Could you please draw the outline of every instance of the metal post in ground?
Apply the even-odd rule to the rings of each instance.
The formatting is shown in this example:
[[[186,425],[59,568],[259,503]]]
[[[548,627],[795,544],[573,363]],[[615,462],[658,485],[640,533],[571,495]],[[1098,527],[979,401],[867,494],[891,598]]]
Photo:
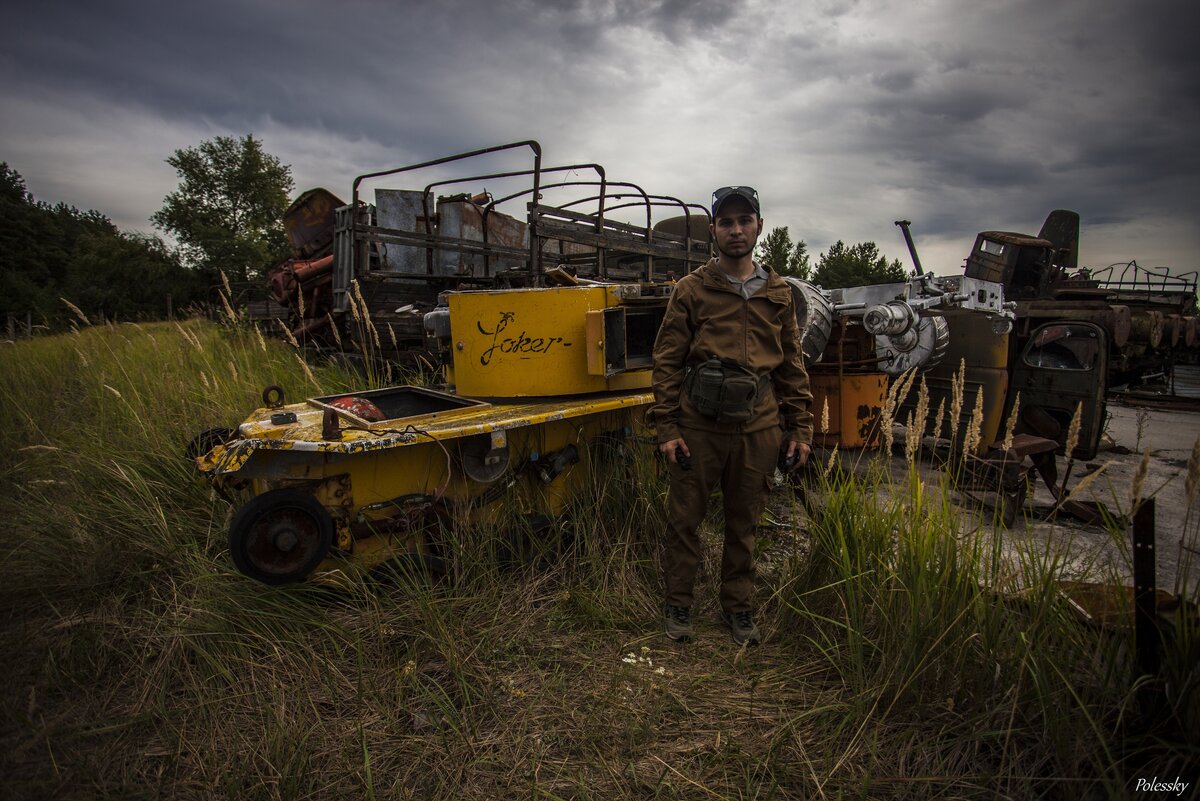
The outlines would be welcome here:
[[[1155,500],[1151,498],[1142,501],[1134,513],[1133,524],[1133,558],[1135,617],[1135,640],[1138,665],[1143,674],[1157,675],[1160,667],[1160,640],[1157,626],[1155,558]]]
[[[1133,512],[1133,553],[1135,652],[1137,661],[1135,675],[1140,677],[1137,695],[1143,719],[1149,729],[1161,723],[1168,704],[1165,692],[1166,687],[1160,675],[1162,638],[1157,613],[1157,593],[1155,569],[1156,552],[1155,543],[1155,514],[1154,499],[1146,499]]]

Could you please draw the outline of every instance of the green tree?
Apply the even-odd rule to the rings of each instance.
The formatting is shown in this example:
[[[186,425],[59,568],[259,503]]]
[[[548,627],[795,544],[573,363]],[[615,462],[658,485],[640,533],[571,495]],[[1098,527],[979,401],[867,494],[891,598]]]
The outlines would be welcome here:
[[[792,276],[804,280],[808,280],[811,270],[806,241],[802,239],[793,244],[787,226],[780,226],[772,229],[760,242],[757,248],[756,258],[776,273],[785,276]]]
[[[289,203],[289,194],[294,187],[290,167],[264,151],[260,141],[247,134],[241,138],[219,136],[193,147],[177,150],[166,162],[176,169],[180,182],[178,189],[165,197],[163,207],[150,218],[155,226],[177,238],[184,264],[198,269],[209,283],[215,283],[219,272],[223,271],[233,280],[242,281],[261,278],[269,267],[288,256],[289,251],[281,217]]]
[[[119,232],[109,236],[89,235],[80,238],[75,247],[72,259],[74,267],[63,290],[63,295],[84,310],[100,310],[110,319],[163,318],[167,311],[167,298],[171,297],[172,311],[178,311],[191,302],[203,299],[207,289],[200,274],[182,267],[177,256],[157,237]]]
[[[54,205],[38,201],[27,191],[23,178],[6,164],[0,162],[0,315],[12,313],[21,318],[31,311],[35,320],[63,326],[70,314],[60,299],[65,297],[94,319],[151,319],[164,317],[168,293],[177,310],[203,297],[204,284],[194,272],[181,268],[177,258],[156,238],[120,232],[106,216],[95,210],[82,211],[65,203]]]
[[[15,170],[10,168],[7,162],[0,162],[0,201],[7,201],[11,203],[22,203],[26,201],[28,194],[25,183],[21,175]]]
[[[812,281],[825,289],[905,281],[906,271],[898,258],[890,262],[879,251],[873,240],[848,247],[840,240],[820,255]]]

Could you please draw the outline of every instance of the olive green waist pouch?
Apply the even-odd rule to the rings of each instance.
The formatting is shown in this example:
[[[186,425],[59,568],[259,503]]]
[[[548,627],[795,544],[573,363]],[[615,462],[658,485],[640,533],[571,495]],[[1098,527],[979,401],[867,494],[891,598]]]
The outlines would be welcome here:
[[[732,359],[712,358],[697,367],[690,370],[684,380],[684,387],[692,404],[702,416],[725,422],[745,422],[751,418],[760,394],[766,390],[769,380],[769,375],[759,376]]]

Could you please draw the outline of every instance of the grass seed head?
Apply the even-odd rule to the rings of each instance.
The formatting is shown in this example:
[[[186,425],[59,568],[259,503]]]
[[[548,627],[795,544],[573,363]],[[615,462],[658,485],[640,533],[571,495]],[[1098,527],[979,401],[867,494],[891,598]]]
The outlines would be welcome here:
[[[302,358],[298,352],[294,352],[293,355],[302,368],[303,371],[307,379],[315,385],[319,386],[319,385],[307,362]]]
[[[227,296],[232,297],[232,292],[230,283],[226,274],[222,269],[220,272],[220,276],[224,291]]]
[[[340,333],[339,333],[337,321],[333,318],[331,313],[326,313],[329,320],[329,325],[335,341],[340,350],[342,347],[342,343]]]
[[[1091,484],[1104,475],[1110,466],[1116,462],[1110,460],[1093,472],[1085,476],[1080,480],[1076,486],[1069,491],[1068,498],[1072,498],[1083,493]]]
[[[1195,502],[1197,495],[1200,491],[1200,437],[1197,437],[1187,464],[1187,473],[1185,481],[1185,494],[1186,506],[1189,507]]]
[[[1012,447],[1016,424],[1018,419],[1020,404],[1020,393],[1018,392],[1014,400],[1014,402],[1006,427],[1006,432],[1003,446],[1006,451],[1010,451]]]
[[[823,400],[822,411],[819,430],[822,433],[827,433],[829,430],[830,417],[829,416],[829,406],[828,397],[826,396]]]
[[[916,422],[918,427],[923,431],[928,420],[930,398],[928,388],[926,384],[924,376],[922,376],[919,386],[918,395],[918,400],[916,410]]]
[[[916,423],[916,413],[910,412],[907,420],[905,432],[905,457],[908,464],[915,464],[919,445],[921,437],[921,432]]]
[[[1146,448],[1135,472],[1131,488],[1131,509],[1136,509],[1140,504],[1145,483],[1148,473],[1150,458],[1150,449]]]
[[[225,315],[230,323],[237,322],[238,316],[231,303],[228,295],[224,292],[220,292],[219,295]]]
[[[983,389],[981,385],[978,389],[973,409],[971,423],[964,440],[964,453],[969,454],[974,454],[980,446],[982,437],[982,428],[984,416],[983,405]]]
[[[942,428],[946,410],[945,407],[945,399],[944,397],[939,400],[939,405],[935,417],[935,422],[933,430],[934,437],[940,438],[942,433]]]
[[[254,330],[260,349],[263,353],[267,353],[267,347],[259,326],[255,325]]]
[[[882,437],[882,453],[885,459],[890,455],[894,437],[893,428],[893,412],[891,404],[885,402],[883,409],[881,411],[879,420],[880,430]]]
[[[824,476],[827,480],[832,473],[837,460],[838,449],[836,441],[825,466]]]
[[[949,431],[951,442],[955,440],[961,424],[965,390],[965,379],[966,371],[965,358],[960,361],[959,371],[954,374],[952,381],[951,403],[949,423]]]
[[[1077,405],[1069,426],[1065,452],[1068,459],[1072,458],[1072,455],[1077,446],[1079,441],[1082,418],[1082,400]]]
[[[91,325],[90,321],[86,315],[79,308],[69,301],[64,298],[60,297],[60,299],[79,319],[82,322],[86,325]]]

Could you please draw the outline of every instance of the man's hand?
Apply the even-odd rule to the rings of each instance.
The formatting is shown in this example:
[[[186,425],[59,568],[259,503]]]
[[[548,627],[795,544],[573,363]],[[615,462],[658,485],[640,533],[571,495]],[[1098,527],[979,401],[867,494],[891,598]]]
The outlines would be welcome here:
[[[784,459],[795,466],[802,466],[807,462],[811,449],[810,445],[793,439],[786,442],[786,449],[784,453]],[[793,458],[796,461],[792,462]]]
[[[666,442],[660,443],[658,447],[661,454],[671,463],[677,463],[676,450],[678,447],[684,456],[690,459],[690,451],[686,443],[683,438],[677,438]]]

